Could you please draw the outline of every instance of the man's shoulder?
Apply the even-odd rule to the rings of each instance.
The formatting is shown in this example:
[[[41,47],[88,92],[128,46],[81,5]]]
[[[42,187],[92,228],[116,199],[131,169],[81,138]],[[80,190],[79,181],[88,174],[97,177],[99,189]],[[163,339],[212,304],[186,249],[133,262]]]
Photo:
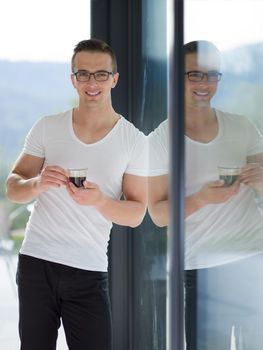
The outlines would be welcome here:
[[[153,140],[157,139],[164,140],[168,141],[169,137],[169,124],[168,119],[166,119],[160,123],[148,136],[149,138],[149,140]]]
[[[70,115],[70,111],[64,111],[66,112],[62,112],[55,114],[45,115],[36,119],[31,128],[31,132],[33,130],[37,130],[46,129],[50,127],[52,129],[56,128],[56,126],[60,127],[62,123],[64,123],[69,120],[71,113]]]
[[[43,116],[38,119],[35,124],[40,125],[49,125],[53,127],[58,124],[59,125],[61,125],[61,123],[64,123],[68,121],[71,116],[71,112],[70,110],[66,110],[68,111],[60,112],[55,114],[51,114]]]
[[[136,136],[136,135],[145,136],[143,132],[130,121],[125,118],[126,117],[121,116],[121,125],[120,132],[121,132],[125,134],[130,134]]]
[[[218,115],[228,118],[245,118],[245,116],[240,114],[226,111],[219,109],[215,109],[217,115]]]
[[[67,110],[65,111],[59,112],[54,114],[50,114],[43,117],[42,119],[45,118],[52,121],[58,120],[67,119],[70,117],[71,117],[72,110]]]
[[[215,109],[216,113],[217,116],[222,119],[227,123],[236,123],[240,124],[245,123],[250,123],[249,119],[245,116],[241,114],[229,112],[224,111],[217,109]]]
[[[258,128],[255,122],[244,115],[226,112],[221,111],[217,109],[216,113],[219,118],[219,122],[223,127],[223,129],[226,133],[226,130],[230,133],[238,135],[241,133],[245,136],[255,132]]]

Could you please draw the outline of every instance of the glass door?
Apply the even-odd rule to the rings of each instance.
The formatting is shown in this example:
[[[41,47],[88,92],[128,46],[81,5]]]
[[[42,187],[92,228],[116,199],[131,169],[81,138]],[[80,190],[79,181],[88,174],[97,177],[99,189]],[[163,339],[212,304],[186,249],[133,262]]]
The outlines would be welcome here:
[[[261,349],[263,342],[261,329],[263,318],[262,290],[263,242],[262,191],[263,178],[262,165],[263,156],[262,127],[262,90],[263,78],[261,73],[263,40],[261,15],[263,10],[263,2],[258,0],[223,1],[185,0],[184,34],[185,46],[185,138],[186,158],[185,162],[186,196],[185,244],[185,272],[186,338],[187,350],[195,349],[200,350],[213,349],[228,350]]]

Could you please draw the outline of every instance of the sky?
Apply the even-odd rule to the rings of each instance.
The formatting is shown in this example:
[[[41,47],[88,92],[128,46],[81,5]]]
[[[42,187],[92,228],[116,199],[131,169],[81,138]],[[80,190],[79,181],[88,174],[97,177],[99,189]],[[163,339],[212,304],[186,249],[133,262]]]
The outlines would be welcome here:
[[[7,59],[15,61],[19,60],[40,61],[67,62],[71,59],[74,46],[81,40],[90,38],[90,15],[89,0],[5,0],[1,2],[0,23],[0,59]]]
[[[185,42],[201,39],[213,41],[221,51],[222,51],[248,44],[263,42],[263,26],[262,22],[263,6],[263,0],[185,0],[185,4],[184,8],[185,12],[185,21],[184,38]]]
[[[0,26],[0,59],[39,61],[69,62],[75,44],[79,41],[90,37],[90,17],[89,0],[5,0],[1,3]],[[263,0],[185,0],[185,29],[184,34],[185,42],[198,39],[204,39],[213,41],[221,51],[251,43],[263,41],[263,27],[262,22]]]

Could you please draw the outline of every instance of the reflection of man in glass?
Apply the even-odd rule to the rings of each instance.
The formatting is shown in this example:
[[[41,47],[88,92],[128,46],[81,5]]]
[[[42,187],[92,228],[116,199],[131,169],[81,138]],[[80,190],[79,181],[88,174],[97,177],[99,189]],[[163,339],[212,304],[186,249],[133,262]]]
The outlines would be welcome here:
[[[262,276],[263,250],[263,218],[254,196],[263,193],[263,171],[261,165],[263,161],[263,139],[259,132],[246,118],[217,110],[211,107],[211,99],[215,95],[220,77],[220,53],[212,43],[203,41],[189,43],[185,45],[185,68],[186,182],[185,263],[186,319],[186,338],[188,350],[219,350],[230,349],[231,339],[236,341],[236,349],[261,349],[263,342],[262,330],[263,318],[263,280]],[[224,181],[218,180],[218,166],[241,168],[239,179],[227,188]],[[155,213],[152,208],[149,213]]]
[[[111,48],[103,41],[91,39],[82,41],[76,45],[72,59],[72,83],[79,96],[79,103],[76,108],[59,114],[42,118],[33,127],[27,136],[23,152],[14,167],[7,181],[7,194],[9,199],[15,202],[24,203],[37,199],[26,230],[25,238],[20,252],[17,277],[19,296],[19,327],[22,350],[55,350],[58,329],[62,320],[69,349],[74,350],[88,349],[99,350],[112,350],[111,331],[111,315],[108,293],[107,260],[107,248],[112,222],[133,227],[140,223],[145,213],[146,199],[145,160],[144,155],[146,144],[144,135],[122,116],[114,111],[111,100],[111,92],[118,80],[116,57]],[[77,187],[68,181],[68,168],[88,168],[87,179],[84,183],[84,187]]]

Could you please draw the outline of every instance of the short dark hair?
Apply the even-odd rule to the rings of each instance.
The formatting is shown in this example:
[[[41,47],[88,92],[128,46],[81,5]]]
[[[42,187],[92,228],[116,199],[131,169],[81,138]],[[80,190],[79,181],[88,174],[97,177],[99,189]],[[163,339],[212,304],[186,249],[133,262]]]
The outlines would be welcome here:
[[[75,46],[73,55],[71,61],[71,65],[72,73],[74,70],[74,61],[77,54],[78,53],[83,51],[94,52],[106,53],[107,54],[111,57],[112,61],[112,65],[113,73],[117,73],[117,63],[116,56],[112,48],[105,42],[99,39],[90,39],[86,40],[82,40]]]
[[[199,53],[200,51],[206,53],[214,53],[220,56],[220,52],[218,48],[215,45],[215,44],[209,41],[203,40],[200,40],[196,41],[192,41],[185,44],[184,43],[183,49],[184,47],[184,55],[190,54],[193,53]]]
[[[221,54],[219,50],[215,45],[215,44],[209,41],[203,40],[199,40],[195,41],[192,41],[187,43],[183,46],[184,54],[185,59],[187,55],[192,54],[196,54],[203,63],[208,63],[207,60],[211,63],[211,62],[218,67],[218,70],[220,68],[221,64]]]

